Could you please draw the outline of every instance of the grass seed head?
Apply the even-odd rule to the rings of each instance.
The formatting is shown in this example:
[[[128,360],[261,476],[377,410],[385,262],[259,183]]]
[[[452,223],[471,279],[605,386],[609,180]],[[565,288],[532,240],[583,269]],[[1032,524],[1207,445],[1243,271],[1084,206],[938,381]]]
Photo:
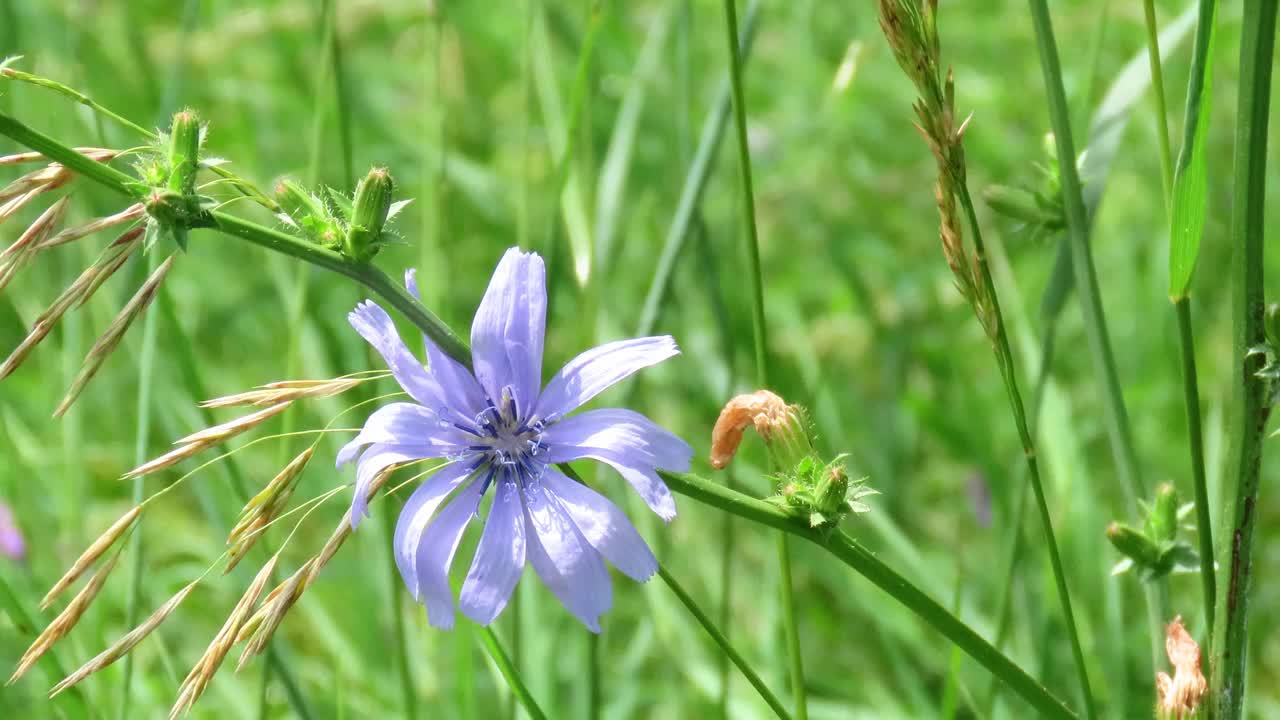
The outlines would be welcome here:
[[[141,506],[135,506],[119,518],[92,543],[86,549],[77,559],[68,570],[54,585],[43,598],[40,604],[41,611],[47,609],[57,597],[83,575],[85,571],[105,553],[134,526],[142,511]]]

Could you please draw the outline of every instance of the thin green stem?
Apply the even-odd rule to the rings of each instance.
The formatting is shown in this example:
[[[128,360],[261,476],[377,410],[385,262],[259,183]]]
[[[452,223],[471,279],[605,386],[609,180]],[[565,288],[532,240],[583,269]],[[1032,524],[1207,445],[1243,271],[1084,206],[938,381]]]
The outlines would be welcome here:
[[[718,90],[714,107],[704,122],[693,158],[685,177],[680,196],[661,250],[656,268],[642,307],[637,336],[649,336],[656,327],[659,313],[664,305],[677,262],[697,217],[702,195],[709,179],[727,125],[732,99],[731,79],[726,76]],[[759,0],[753,0],[747,11],[738,41],[741,58],[748,57],[754,37]]]
[[[1050,117],[1058,154],[1061,185],[1073,271],[1093,363],[1103,386],[1104,419],[1112,452],[1130,513],[1137,515],[1139,499],[1146,496],[1146,489],[1139,468],[1130,425],[1102,305],[1100,289],[1088,240],[1089,220],[1075,161],[1076,156],[1058,53],[1046,0],[1029,0],[1046,90]],[[1164,610],[1156,589],[1149,585],[1144,590],[1147,609],[1153,667],[1162,663],[1162,631]]]
[[[1276,0],[1245,0],[1243,9],[1239,91],[1235,145],[1235,170],[1232,226],[1233,328],[1233,366],[1236,370],[1233,394],[1231,476],[1234,482],[1226,510],[1230,542],[1220,544],[1220,563],[1227,572],[1227,581],[1218,600],[1214,651],[1210,662],[1213,672],[1211,699],[1218,704],[1218,720],[1236,720],[1241,717],[1245,698],[1249,597],[1252,581],[1254,532],[1261,513],[1256,509],[1263,439],[1269,412],[1266,383],[1256,375],[1264,359],[1250,350],[1264,342],[1264,237],[1265,225],[1267,138],[1277,10]]]
[[[1190,302],[1184,287],[1182,294],[1172,299],[1179,333],[1185,408],[1187,417],[1188,439],[1194,488],[1206,625],[1206,646],[1212,646],[1216,601],[1216,574],[1214,558],[1212,529],[1206,479],[1195,351]],[[1179,154],[1173,180],[1175,187],[1190,180],[1191,165],[1198,145],[1203,149],[1203,134],[1208,131],[1207,103],[1203,103],[1211,69],[1211,49],[1216,13],[1217,0],[1201,0],[1185,108],[1183,144]],[[1203,232],[1203,227],[1198,227],[1194,232]],[[1191,282],[1189,272],[1185,283]],[[1171,254],[1173,234],[1171,227]]]
[[[546,720],[547,716],[540,708],[529,691],[523,680],[491,628],[487,627],[477,627],[478,631],[485,649],[498,668],[515,696],[525,710],[533,720]]]
[[[658,574],[724,653],[743,674],[747,681],[751,684],[779,718],[786,720],[791,718],[785,706],[769,689],[741,655],[729,642],[727,637],[715,625],[707,615],[669,572],[665,567],[659,567]]]
[[[1085,705],[1085,716],[1093,718],[1095,713],[1087,666],[1074,616],[1073,609],[1049,509],[1039,471],[1036,448],[1018,385],[1015,364],[997,294],[988,261],[975,208],[966,183],[962,178],[958,185],[958,199],[966,214],[973,237],[974,252],[978,260],[979,279],[984,289],[983,294],[989,298],[996,321],[994,342],[995,352],[1023,449],[1029,478],[1039,514],[1059,598]]]
[[[158,312],[154,311],[145,314],[138,365],[137,424],[135,430],[135,463],[139,465],[148,459],[148,442],[151,426],[153,377],[157,339]],[[129,541],[130,569],[130,583],[126,609],[126,627],[137,627],[142,600],[142,582],[145,566],[143,533],[138,531],[144,519],[140,517]],[[130,706],[132,698],[131,685],[134,672],[133,653],[124,657],[122,687],[118,717],[125,720],[130,717]],[[145,498],[145,477],[139,476],[132,481],[131,501],[134,506],[140,505]],[[149,271],[154,271],[160,261],[160,253],[149,253]]]
[[[1199,394],[1189,298],[1183,297],[1173,303],[1179,331],[1184,395],[1184,405],[1186,410],[1190,458],[1193,477],[1196,515],[1200,551],[1201,567],[1200,573],[1203,586],[1207,637],[1212,637],[1216,594],[1213,543],[1204,458],[1203,437],[1201,428]]]
[[[746,111],[742,82],[736,0],[725,0],[726,39],[730,52],[729,74],[732,93],[744,219],[747,230],[746,244],[752,293],[752,321],[757,385],[762,388],[769,387],[769,369],[767,353],[767,329],[764,311],[764,295],[753,187],[752,169],[746,122]],[[784,629],[788,651],[789,670],[797,720],[807,720],[808,716],[802,653],[795,607],[789,548],[786,535],[779,535],[777,539]]]
[[[1075,713],[1009,658],[996,649],[967,625],[853,539],[841,532],[810,528],[805,521],[791,517],[778,507],[727,488],[720,484],[691,474],[659,472],[671,489],[704,503],[749,520],[778,529],[811,542],[826,550],[894,598],[959,647],[1047,718],[1076,718]]]
[[[1167,113],[1159,41],[1159,29],[1155,13],[1154,0],[1144,0],[1145,23],[1147,34],[1147,46],[1156,116],[1157,134],[1159,145],[1165,206],[1167,211],[1171,207],[1173,167],[1170,140],[1167,121]]]

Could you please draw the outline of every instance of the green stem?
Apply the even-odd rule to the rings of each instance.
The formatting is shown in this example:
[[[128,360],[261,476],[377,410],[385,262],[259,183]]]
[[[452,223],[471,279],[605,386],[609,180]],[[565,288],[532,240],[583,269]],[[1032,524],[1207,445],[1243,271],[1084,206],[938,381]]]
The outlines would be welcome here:
[[[1256,375],[1263,359],[1249,350],[1264,342],[1264,223],[1266,196],[1267,137],[1277,9],[1276,0],[1245,0],[1243,9],[1239,91],[1235,145],[1235,170],[1232,226],[1233,326],[1233,365],[1236,369],[1232,416],[1232,477],[1235,481],[1225,516],[1230,524],[1230,543],[1222,543],[1220,564],[1229,572],[1218,602],[1214,651],[1210,662],[1213,672],[1211,699],[1218,704],[1218,720],[1236,720],[1241,716],[1245,698],[1249,595],[1252,578],[1252,554],[1254,533],[1260,513],[1256,507],[1263,439],[1269,412],[1264,381]]]
[[[757,691],[778,717],[784,720],[790,720],[791,716],[784,705],[769,689],[741,655],[729,642],[726,636],[715,625],[706,614],[668,571],[665,567],[659,567],[658,574],[716,643],[724,654],[737,666],[747,680]]]
[[[726,77],[717,92],[717,99],[713,109],[704,122],[693,158],[685,177],[680,196],[667,233],[649,289],[642,307],[637,336],[648,336],[652,333],[667,295],[677,262],[696,219],[702,195],[711,173],[727,123],[732,99],[731,79]],[[738,41],[740,55],[743,59],[748,55],[754,38],[759,0],[753,0],[747,11]]]
[[[530,692],[491,628],[487,627],[477,627],[483,645],[503,676],[515,697],[533,720],[546,720],[547,716],[540,708]]]
[[[157,337],[157,327],[158,311],[154,310],[145,315],[138,365],[137,424],[135,432],[135,462],[140,465],[147,460],[152,411],[152,385]],[[125,622],[127,627],[137,627],[142,599],[142,580],[145,568],[143,534],[140,529],[143,519],[139,517],[138,524],[129,541],[130,569],[130,583]],[[128,653],[124,657],[122,687],[118,717],[125,720],[130,717],[130,706],[132,698],[131,685],[134,672],[133,653]],[[145,477],[138,477],[132,481],[131,500],[134,506],[140,505],[145,497]],[[160,260],[160,253],[152,252],[149,256],[149,272],[154,271]]]
[[[1075,161],[1076,157],[1058,53],[1046,0],[1029,0],[1045,82],[1048,104],[1058,154],[1061,185],[1073,271],[1093,363],[1103,385],[1104,419],[1110,444],[1130,513],[1137,515],[1139,499],[1147,495],[1138,465],[1129,421],[1105,319],[1097,277],[1088,240],[1089,229],[1087,212]],[[1162,663],[1163,609],[1157,591],[1148,584],[1144,591],[1147,610],[1153,667]]]
[[[1191,465],[1193,475],[1197,528],[1200,550],[1201,569],[1200,573],[1203,586],[1207,637],[1212,638],[1216,593],[1213,542],[1205,468],[1196,364],[1192,331],[1190,301],[1186,296],[1173,303],[1178,326],[1182,366],[1184,401],[1186,412]]]
[[[725,0],[726,33],[730,54],[729,78],[731,82],[744,218],[747,229],[746,241],[752,294],[752,319],[757,386],[768,388],[767,328],[764,311],[764,293],[756,219],[751,162],[746,122],[746,113],[741,74],[741,57],[736,6],[736,0]],[[802,652],[795,607],[789,548],[786,535],[777,537],[784,631],[788,650],[789,670],[797,720],[808,720]]]
[[[950,640],[1034,707],[1046,718],[1076,718],[1075,713],[1009,658],[996,649],[967,625],[845,533],[810,528],[806,522],[791,517],[775,506],[727,488],[720,484],[691,474],[659,472],[671,489],[699,501],[746,519],[778,529],[809,541],[826,550],[902,604]]]
[[[1167,122],[1167,113],[1158,35],[1159,31],[1155,14],[1154,0],[1144,0],[1145,25],[1147,32],[1147,46],[1156,116],[1157,134],[1159,144],[1164,196],[1166,211],[1171,207],[1173,167],[1170,140]]]
[[[988,261],[975,208],[969,193],[967,182],[962,178],[958,184],[958,199],[965,212],[972,232],[975,255],[978,259],[979,279],[984,289],[982,293],[989,297],[996,322],[994,342],[995,352],[1023,449],[1027,469],[1050,559],[1051,566],[1084,701],[1086,717],[1093,718],[1095,713],[1087,666],[1074,616],[1073,609],[1057,542],[1038,466],[1037,454],[1017,380],[1015,364],[997,294]]]

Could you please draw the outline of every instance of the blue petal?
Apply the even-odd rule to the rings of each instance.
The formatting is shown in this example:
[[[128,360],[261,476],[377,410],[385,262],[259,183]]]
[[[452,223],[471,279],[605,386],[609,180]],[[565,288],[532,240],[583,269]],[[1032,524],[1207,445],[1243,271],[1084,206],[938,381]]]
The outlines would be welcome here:
[[[546,309],[545,272],[542,259],[537,254],[521,252],[518,248],[510,248],[498,265],[475,315],[471,332],[473,363],[476,377],[492,402],[500,403],[504,388],[511,386],[521,415],[526,418],[536,404],[540,385]]]
[[[378,474],[392,465],[428,458],[438,457],[432,447],[421,445],[374,444],[362,455],[357,467],[357,476],[352,503],[350,521],[353,530],[357,529],[363,518],[368,516],[368,493],[370,485]]]
[[[426,350],[430,373],[435,377],[444,395],[445,402],[450,408],[459,412],[465,420],[471,420],[486,407],[485,393],[469,370],[460,363],[443,352],[436,343],[424,334],[423,339]],[[419,297],[416,281],[416,271],[410,268],[405,275],[405,285],[415,297]]]
[[[608,572],[598,552],[589,544],[556,499],[543,488],[526,486],[524,496],[527,526],[534,531],[527,535],[527,558],[543,582],[568,610],[593,632],[600,633],[599,617],[610,608],[612,599]]]
[[[484,488],[484,482],[473,481],[459,492],[454,499],[445,506],[423,531],[416,549],[415,566],[419,599],[426,605],[429,623],[437,628],[448,629],[454,625],[454,609],[449,579],[449,571],[464,531],[477,510]]]
[[[550,449],[549,462],[565,462],[589,456],[588,450],[612,451],[630,463],[679,472],[688,471],[693,453],[692,448],[682,439],[659,426],[640,413],[625,409],[610,408],[587,411],[552,424],[543,431],[542,440]]]
[[[659,336],[618,341],[605,344],[580,354],[568,363],[551,379],[542,393],[534,412],[539,417],[565,416],[611,386],[641,369],[654,365],[678,354],[679,349],[671,336]]]
[[[525,562],[525,519],[523,515],[519,488],[513,479],[503,478],[495,484],[494,498],[475,557],[462,588],[459,601],[461,611],[479,625],[488,625],[502,612],[522,574]]]
[[[619,570],[633,579],[642,582],[646,581],[657,572],[658,562],[651,550],[623,512],[608,499],[586,486],[571,479],[552,468],[548,467],[541,478],[545,489],[557,498],[580,532],[594,548]]]
[[[440,505],[450,493],[475,472],[475,465],[456,462],[441,469],[420,484],[405,504],[399,516],[395,530],[393,546],[397,567],[407,587],[417,600],[421,595],[416,560],[418,549],[421,544],[423,533]]]
[[[422,404],[435,407],[442,404],[438,386],[423,366],[413,355],[401,339],[393,322],[385,310],[369,299],[358,305],[348,316],[349,322],[363,338],[373,346],[383,358],[396,380],[409,395]]]
[[[440,457],[455,452],[465,445],[465,440],[453,426],[442,423],[434,412],[422,406],[411,403],[403,402],[388,404],[378,409],[368,417],[361,431],[339,451],[336,461],[338,468],[354,459],[362,447],[373,443],[429,446],[438,448],[438,452],[423,457]]]

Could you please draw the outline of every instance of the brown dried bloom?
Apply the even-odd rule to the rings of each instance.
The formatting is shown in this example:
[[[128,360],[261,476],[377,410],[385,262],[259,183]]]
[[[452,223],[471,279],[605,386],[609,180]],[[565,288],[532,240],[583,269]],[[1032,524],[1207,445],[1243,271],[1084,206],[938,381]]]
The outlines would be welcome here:
[[[741,442],[746,428],[753,425],[767,444],[773,446],[781,442],[787,445],[794,445],[798,442],[797,433],[803,438],[803,428],[798,408],[787,404],[781,397],[771,391],[762,389],[750,394],[739,395],[731,399],[722,410],[713,428],[710,463],[715,469],[723,469],[731,461]],[[807,446],[807,438],[802,441]]]
[[[1207,691],[1207,682],[1201,671],[1199,646],[1186,630],[1181,621],[1181,617],[1177,616],[1166,627],[1166,653],[1175,670],[1173,677],[1163,672],[1156,672],[1156,683],[1158,699],[1157,710],[1159,717],[1171,720],[1184,720],[1193,716]]]

